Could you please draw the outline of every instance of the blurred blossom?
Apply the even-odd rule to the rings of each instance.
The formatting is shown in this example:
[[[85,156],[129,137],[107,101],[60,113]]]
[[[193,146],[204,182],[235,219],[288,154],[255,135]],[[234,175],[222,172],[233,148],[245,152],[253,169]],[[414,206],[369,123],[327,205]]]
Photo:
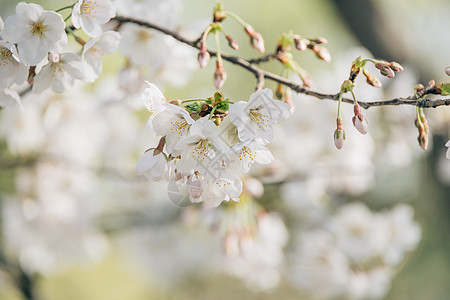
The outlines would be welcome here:
[[[335,246],[332,235],[322,230],[317,230],[302,234],[297,241],[294,248],[288,269],[289,278],[297,288],[318,299],[329,299],[344,295],[346,291],[349,273],[349,267],[347,258]]]
[[[233,241],[226,240],[225,243],[235,243],[238,249],[223,262],[223,266],[226,271],[242,280],[250,288],[257,291],[265,291],[272,290],[278,286],[281,276],[281,270],[284,260],[284,256],[283,249],[287,242],[288,238],[288,232],[281,218],[277,215],[273,213],[264,213],[256,218],[257,226],[254,236],[251,232],[231,232],[231,238],[237,238]]]
[[[362,203],[353,203],[341,207],[331,221],[330,226],[336,237],[336,246],[353,262],[360,264],[364,263],[378,254],[380,250],[380,246],[384,244],[385,234],[381,225],[382,220],[375,215]]]
[[[396,266],[402,261],[406,254],[408,252],[416,248],[421,238],[421,229],[418,223],[413,220],[414,211],[411,207],[405,204],[398,204],[391,210],[384,213],[385,221],[387,224],[387,231],[385,235],[387,238],[386,249],[382,254],[382,258],[387,265]]]

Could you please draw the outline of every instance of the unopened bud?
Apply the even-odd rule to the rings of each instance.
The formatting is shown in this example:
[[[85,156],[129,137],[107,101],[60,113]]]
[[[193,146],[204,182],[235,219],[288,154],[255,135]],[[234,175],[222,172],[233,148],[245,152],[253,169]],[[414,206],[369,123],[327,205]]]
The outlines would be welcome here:
[[[51,63],[58,63],[60,60],[60,55],[59,53],[49,52],[48,55],[48,61]]]
[[[306,39],[300,38],[294,38],[294,43],[297,50],[302,51],[306,50],[307,46],[307,44],[305,40]]]
[[[352,119],[354,127],[361,133],[365,135],[368,131],[368,123],[366,118],[361,114],[361,110],[359,105],[355,103],[354,108],[354,114],[355,114]]]
[[[328,44],[328,40],[326,38],[322,37],[318,37],[318,38],[310,40],[311,41],[317,44]]]
[[[327,48],[321,47],[317,45],[314,45],[313,48],[314,53],[315,53],[318,58],[327,62],[330,62],[331,60],[331,56],[329,51]]]
[[[396,72],[403,71],[404,69],[399,63],[395,62],[390,62],[388,66],[394,71]]]
[[[216,89],[221,89],[226,80],[227,76],[227,75],[223,68],[223,64],[221,62],[217,61],[216,66],[216,70],[214,74],[214,82]]]
[[[450,76],[450,67],[448,67],[445,69],[445,73],[449,76]]]
[[[365,75],[368,84],[374,87],[380,88],[382,85],[378,78],[377,78],[373,75],[368,72],[364,67],[363,69],[363,74]]]
[[[226,38],[228,42],[229,47],[235,50],[238,50],[239,48],[239,46],[236,40],[231,37],[232,36],[226,35]]]
[[[264,53],[265,51],[265,47],[263,38],[260,33],[256,32],[251,38],[251,43],[254,48],[261,53]]]
[[[395,74],[393,70],[389,67],[384,65],[380,70],[380,74],[389,78],[394,78],[395,76]]]
[[[249,36],[250,37],[252,37],[256,32],[252,26],[247,24],[244,29]]]
[[[282,84],[278,84],[277,87],[275,94],[276,98],[277,99],[282,100],[285,94],[285,88]]]
[[[343,147],[345,138],[345,132],[342,128],[342,120],[341,118],[337,118],[337,128],[334,132],[334,143],[337,149],[341,149]]]
[[[197,174],[193,174],[188,177],[186,184],[187,189],[189,194],[193,201],[191,202],[198,202],[198,199],[201,197],[203,190],[201,182]]]
[[[200,68],[204,68],[207,66],[210,59],[210,55],[206,48],[206,46],[204,42],[203,41],[200,45],[200,51],[198,55],[198,63],[199,61]]]

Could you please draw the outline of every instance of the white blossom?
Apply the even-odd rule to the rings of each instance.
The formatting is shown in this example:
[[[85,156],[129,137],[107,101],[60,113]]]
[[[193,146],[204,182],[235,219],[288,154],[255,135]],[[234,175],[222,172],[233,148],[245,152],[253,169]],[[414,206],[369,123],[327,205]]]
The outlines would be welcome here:
[[[84,79],[82,62],[78,56],[72,53],[62,53],[57,60],[57,62],[50,62],[43,66],[39,73],[35,77],[33,87],[33,92],[40,93],[49,87],[53,92],[61,93],[70,90],[74,83],[75,79]]]
[[[231,150],[233,154],[231,155],[230,160],[230,168],[238,173],[248,173],[253,163],[256,162],[262,164],[268,164],[272,162],[274,158],[271,152],[265,147],[261,145],[255,141],[249,142],[240,142],[232,146]]]
[[[84,45],[82,55],[82,61],[84,62],[85,76],[85,80],[89,82],[93,82],[97,79],[101,72],[102,68],[102,56],[110,54],[114,52],[117,48],[119,43],[120,35],[119,33],[112,31],[107,31],[98,36],[91,39]]]
[[[160,89],[154,84],[146,81],[147,86],[141,94],[141,99],[143,103],[147,109],[151,114],[145,126],[150,130],[154,129],[153,128],[153,119],[157,113],[162,112],[165,108],[163,104],[165,102],[165,98]]]
[[[409,206],[405,204],[399,204],[384,214],[387,225],[385,234],[387,238],[385,249],[381,255],[383,260],[389,265],[396,266],[402,261],[406,253],[407,252],[413,250],[419,242],[421,237],[421,229],[418,223],[413,220],[414,210]]]
[[[11,43],[0,40],[0,88],[2,87],[6,88],[11,86],[13,84],[22,84],[27,79],[28,73],[28,69],[25,65],[21,64],[18,60],[18,54],[15,45]]]
[[[157,150],[160,153],[155,154],[153,150],[149,150],[144,153],[139,160],[136,166],[136,170],[139,175],[143,175],[147,178],[156,181],[161,180],[165,174],[168,170],[168,166],[166,157],[164,155],[161,151]]]
[[[39,5],[32,3],[28,4],[24,2],[20,2],[16,7],[16,14],[7,18],[5,22],[5,27],[2,33],[3,38],[8,41],[17,44],[19,58],[22,63],[29,65],[36,65],[46,56],[49,51],[60,52],[67,43],[67,36],[65,32],[65,24],[61,15],[52,11],[45,10]]]
[[[94,37],[98,36],[102,33],[102,29],[100,25],[107,23],[110,19],[114,17],[116,13],[116,9],[109,0],[80,0],[73,6],[72,17],[72,21],[75,28],[82,28],[89,36]]]
[[[239,178],[232,175],[225,175],[222,173],[223,177],[219,178],[211,179],[207,179],[203,184],[203,190],[201,198],[205,205],[209,207],[216,207],[220,205],[223,201],[227,201],[232,200],[239,203],[239,197],[242,192],[242,182]]]
[[[182,153],[179,150],[174,152],[174,147],[181,139],[189,134],[189,128],[195,121],[192,119],[187,111],[180,107],[169,103],[165,103],[163,104],[166,109],[156,114],[152,122],[153,130],[158,134],[166,137],[166,148],[168,153],[174,156],[177,156]]]
[[[22,109],[23,109],[21,102],[20,96],[16,91],[9,88],[0,88],[0,106],[1,108],[14,106],[17,105]]]
[[[224,150],[224,146],[218,137],[218,127],[206,116],[194,122],[190,128],[190,135],[183,138],[175,145],[174,150],[181,151],[181,158],[176,165],[177,170],[186,176],[198,171],[203,175],[213,179],[220,178],[220,173],[222,169],[222,164],[221,155]]]
[[[342,206],[334,217],[331,226],[336,238],[337,247],[352,261],[359,263],[363,263],[377,255],[381,249],[385,242],[385,232],[383,231],[382,220],[374,214],[362,203],[353,203]]]
[[[283,102],[273,99],[273,92],[269,89],[266,89],[257,91],[251,95],[248,102],[239,101],[231,105],[229,112],[229,116],[233,124],[237,127],[239,139],[243,141],[246,141],[255,139],[262,144],[267,144],[273,140],[273,124],[286,119],[290,116],[289,105]]]

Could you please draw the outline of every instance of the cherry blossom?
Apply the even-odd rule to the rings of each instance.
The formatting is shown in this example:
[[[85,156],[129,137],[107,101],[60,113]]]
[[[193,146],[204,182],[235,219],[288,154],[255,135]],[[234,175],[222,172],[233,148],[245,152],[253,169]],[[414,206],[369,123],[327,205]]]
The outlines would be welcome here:
[[[157,150],[149,150],[144,153],[138,161],[136,166],[136,170],[139,175],[143,175],[147,178],[156,181],[161,180],[166,172],[168,171],[167,159],[161,151]]]
[[[95,81],[101,73],[102,67],[102,56],[110,54],[114,52],[118,47],[120,38],[120,34],[116,32],[112,31],[107,31],[102,34],[90,40],[84,45],[82,55],[82,61],[84,62],[85,78],[86,82],[91,82]]]
[[[249,102],[240,101],[235,103],[230,107],[229,116],[232,123],[237,127],[239,139],[243,141],[246,141],[255,139],[262,144],[267,144],[273,140],[273,124],[286,119],[290,116],[289,105],[283,102],[277,100],[273,100],[273,92],[269,89],[264,89],[251,94]]]
[[[2,33],[4,39],[12,43],[16,43],[20,61],[27,65],[36,65],[46,56],[48,51],[61,52],[63,46],[67,45],[67,36],[65,32],[65,24],[61,15],[52,11],[45,10],[39,5],[32,3],[28,4],[24,2],[20,2],[16,7],[16,14],[7,18],[5,22],[5,27]]]
[[[222,168],[221,154],[225,151],[225,146],[218,137],[218,127],[207,117],[203,117],[193,123],[190,128],[189,133],[190,135],[183,138],[175,145],[174,150],[181,151],[181,158],[176,165],[177,170],[186,176],[198,171],[203,175],[213,179],[220,178],[220,172]]]
[[[109,0],[79,0],[74,6],[72,13],[72,21],[75,28],[82,28],[89,36],[94,37],[98,36],[102,33],[102,29],[100,25],[107,23],[110,19],[114,17],[116,13],[116,9]]]
[[[60,93],[67,91],[73,86],[75,79],[84,79],[83,68],[80,57],[72,53],[62,53],[61,55],[57,55],[54,58],[55,62],[50,62],[44,66],[42,68],[39,73],[35,77],[33,87],[33,92],[40,93],[50,87],[52,91]]]
[[[18,55],[15,46],[11,43],[0,40],[0,87],[9,87],[13,84],[21,84],[27,79],[28,73],[28,68],[24,65],[18,62]]]
[[[163,104],[166,109],[156,114],[152,122],[153,130],[158,134],[166,137],[166,148],[168,152],[174,156],[178,156],[180,153],[174,150],[175,145],[184,137],[188,136],[190,126],[195,122],[190,116],[187,111],[178,106],[168,103]]]
[[[24,109],[23,108],[19,94],[16,91],[9,88],[0,88],[0,107],[4,108],[5,107],[9,107],[17,105],[22,109]]]
[[[154,129],[153,128],[152,121],[156,114],[164,110],[165,108],[162,104],[165,103],[165,98],[159,88],[154,84],[146,81],[147,87],[145,88],[141,96],[141,99],[144,105],[151,114],[145,126],[150,130]]]

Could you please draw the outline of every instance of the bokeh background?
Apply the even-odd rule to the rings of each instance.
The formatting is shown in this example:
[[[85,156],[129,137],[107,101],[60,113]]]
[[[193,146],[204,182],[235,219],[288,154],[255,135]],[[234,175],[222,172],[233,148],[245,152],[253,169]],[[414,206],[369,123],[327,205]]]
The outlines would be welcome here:
[[[450,133],[450,113],[447,107],[426,110],[432,132],[430,149],[424,152],[418,147],[414,107],[394,107],[372,108],[365,112],[369,120],[369,137],[358,137],[351,125],[351,106],[343,106],[348,140],[340,152],[332,147],[337,103],[293,95],[297,115],[277,129],[277,137],[271,148],[277,161],[267,169],[257,168],[252,177],[264,184],[264,196],[241,202],[242,207],[224,204],[216,211],[204,211],[198,207],[179,208],[169,202],[164,184],[149,182],[135,174],[134,166],[141,153],[154,144],[155,138],[143,128],[148,115],[139,102],[139,95],[142,85],[131,80],[119,82],[118,75],[127,63],[125,57],[118,52],[104,58],[102,77],[94,84],[78,86],[66,94],[27,95],[23,99],[24,111],[6,109],[0,110],[0,183],[1,237],[0,299],[10,300],[23,299],[27,291],[42,300],[101,299],[311,299],[328,298],[318,291],[327,288],[326,272],[318,276],[317,291],[304,289],[285,272],[295,257],[301,255],[296,236],[314,226],[333,233],[334,224],[325,225],[347,203],[364,203],[373,212],[391,210],[396,204],[405,203],[414,209],[414,224],[420,224],[421,239],[397,266],[386,295],[381,299],[447,299],[450,294],[450,242],[448,238],[450,227],[450,161],[445,159],[445,145]],[[306,37],[326,36],[333,59],[330,64],[316,59],[312,53],[294,52],[295,58],[314,80],[314,89],[336,94],[350,67],[351,61],[360,55],[398,61],[407,69],[391,81],[383,80],[383,91],[358,83],[355,93],[362,101],[413,95],[413,85],[434,79],[438,82],[449,81],[443,69],[450,65],[449,1],[385,0],[372,1],[328,0],[307,1],[297,0],[224,0],[225,9],[238,14],[264,36],[267,52],[272,52],[281,33],[291,30]],[[252,279],[260,270],[258,262],[251,264],[251,254],[241,261],[229,259],[225,234],[216,227],[236,219],[235,212],[254,213],[261,210],[277,216],[269,226],[276,237],[270,242],[282,245],[283,264],[273,263],[281,276],[259,285],[270,288],[250,288]],[[190,66],[187,79],[177,79],[174,73],[164,73],[165,79],[159,83],[167,99],[177,99],[212,96],[215,91],[212,80],[214,63],[199,71]],[[161,19],[176,17],[177,26],[195,38],[210,19],[214,1],[182,0],[183,5]],[[246,100],[255,88],[256,81],[252,74],[236,66],[225,63],[228,78],[222,91],[229,99]],[[240,44],[239,55],[245,58],[258,57],[239,24],[226,19],[226,29]],[[18,1],[0,0],[0,13],[3,19],[12,14]],[[45,8],[54,10],[73,3],[69,1],[34,1]],[[169,69],[191,64],[197,53],[186,52],[191,60],[179,58]],[[280,73],[282,67],[276,61],[262,66],[273,73]],[[258,249],[272,258],[281,254],[269,247]],[[139,79],[158,80],[159,73],[146,72]],[[231,265],[243,265],[247,273],[236,268],[229,270]],[[131,1],[115,0],[115,4],[125,6]],[[68,48],[78,52],[81,48],[75,45]],[[275,84],[267,82],[267,87],[276,88]],[[207,44],[214,49],[213,38]],[[226,53],[237,54],[224,47]],[[149,18],[155,13],[148,9]],[[336,298],[349,298],[338,294]]]

